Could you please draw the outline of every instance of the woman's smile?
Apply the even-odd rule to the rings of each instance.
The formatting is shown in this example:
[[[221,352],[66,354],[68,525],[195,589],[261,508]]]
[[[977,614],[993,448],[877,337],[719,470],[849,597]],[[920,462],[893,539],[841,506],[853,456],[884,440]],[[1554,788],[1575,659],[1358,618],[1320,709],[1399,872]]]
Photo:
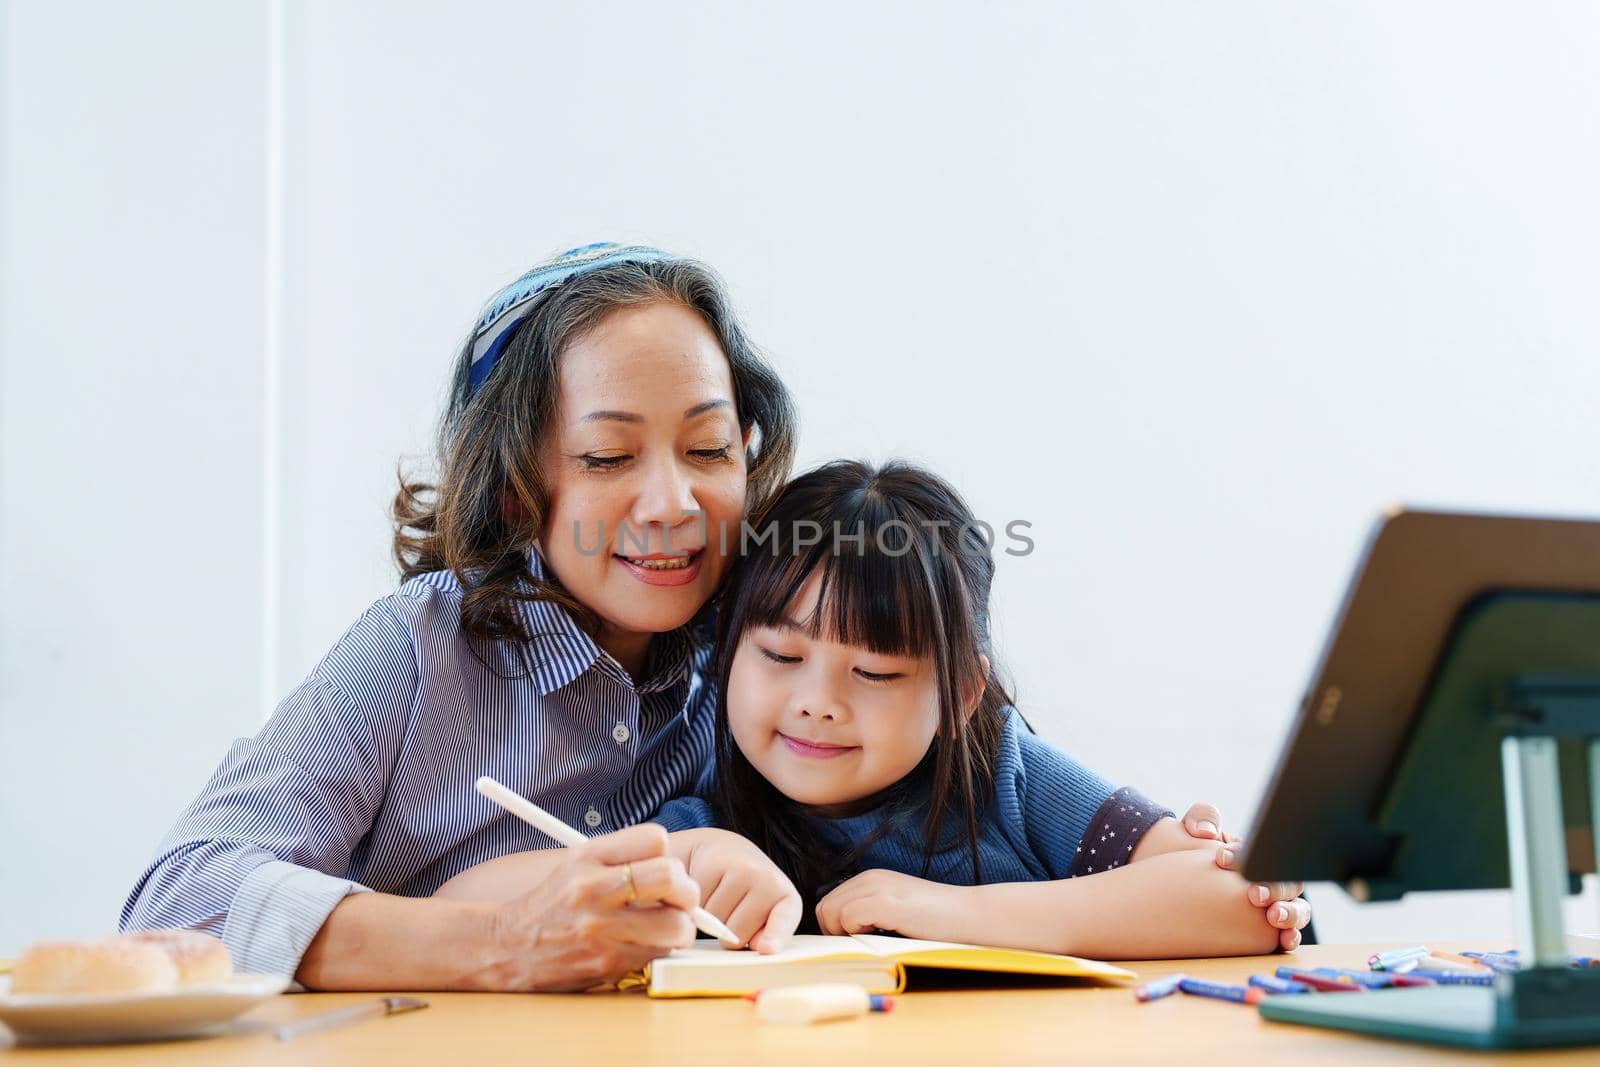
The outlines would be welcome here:
[[[655,586],[678,586],[692,583],[699,576],[703,549],[696,549],[683,553],[659,553],[646,556],[614,556],[632,576],[644,583]]]

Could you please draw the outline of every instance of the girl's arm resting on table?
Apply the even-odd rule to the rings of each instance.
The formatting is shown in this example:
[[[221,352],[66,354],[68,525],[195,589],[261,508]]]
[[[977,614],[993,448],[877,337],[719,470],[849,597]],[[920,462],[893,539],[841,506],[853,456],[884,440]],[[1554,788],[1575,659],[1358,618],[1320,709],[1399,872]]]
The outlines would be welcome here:
[[[1149,827],[1140,838],[1129,860],[1130,863],[1176,852],[1195,850],[1206,850],[1207,855],[1212,855],[1219,846],[1219,841],[1193,837],[1181,822],[1169,816],[1160,819]]]
[[[1101,959],[1156,959],[1268,954],[1279,949],[1279,931],[1268,923],[1262,909],[1247,901],[1243,880],[1217,868],[1209,851],[1189,849],[1156,856],[1100,874],[1051,882],[1002,884],[974,887],[969,912],[983,929],[979,943],[1012,945]]]
[[[1229,871],[1234,869],[1242,841],[1230,835],[1224,843],[1220,838],[1196,837],[1191,825],[1196,815],[1216,817],[1214,808],[1202,804],[1191,807],[1181,823],[1169,817],[1159,820],[1142,835],[1130,858],[1130,863],[1189,850],[1199,850],[1212,857],[1218,868]],[[1309,904],[1300,898],[1304,886],[1298,882],[1252,883],[1241,887],[1248,901],[1266,915],[1267,921],[1279,931],[1279,948],[1291,952],[1300,945],[1302,929],[1310,920]]]
[[[819,924],[825,933],[855,933],[875,928],[896,931],[904,936],[1051,952],[1103,959],[1156,959],[1265,954],[1278,950],[1278,932],[1246,898],[1243,881],[1218,867],[1204,850],[1184,850],[1088,876],[1052,881],[965,886],[942,885],[888,871],[866,871],[837,888],[818,905]]]

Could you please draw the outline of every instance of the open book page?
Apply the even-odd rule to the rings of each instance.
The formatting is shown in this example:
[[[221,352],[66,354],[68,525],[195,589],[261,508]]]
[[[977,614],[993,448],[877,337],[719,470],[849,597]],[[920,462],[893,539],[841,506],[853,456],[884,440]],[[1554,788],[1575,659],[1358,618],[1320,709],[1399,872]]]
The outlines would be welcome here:
[[[1117,980],[1133,978],[1133,972],[1097,961],[1039,952],[879,935],[861,934],[852,936],[796,935],[784,950],[770,955],[724,949],[714,940],[700,939],[692,946],[674,951],[668,958],[675,964],[756,967],[826,959],[874,958],[950,968],[1025,973],[1086,976]]]
[[[871,957],[891,956],[895,953],[866,947],[859,938],[819,935],[796,935],[785,949],[777,953],[763,955],[750,950],[725,950],[714,940],[701,938],[690,946],[675,950],[668,958],[676,963],[680,961],[692,964],[710,964],[734,966],[751,966],[770,965],[828,958]],[[895,938],[878,938],[877,940],[895,942]],[[926,942],[932,946],[942,943]]]
[[[968,944],[906,938],[882,935],[860,934],[841,939],[855,942],[860,948],[874,955],[886,957],[898,957],[913,953],[941,950],[962,950],[981,949],[982,947]]]
[[[1093,978],[1111,981],[1127,981],[1137,977],[1132,971],[1095,960],[1035,951],[861,934],[852,939],[867,950],[884,957],[898,960],[912,966],[928,966],[948,969]]]
[[[716,941],[704,939],[651,963],[648,978],[651,996],[732,996],[756,989],[816,982],[849,982],[876,992],[898,992],[905,987],[905,966],[959,971],[1090,979],[1117,982],[1134,978],[1133,973],[1104,963],[1053,954],[866,934],[850,937],[797,934],[785,950],[771,955],[723,949]]]

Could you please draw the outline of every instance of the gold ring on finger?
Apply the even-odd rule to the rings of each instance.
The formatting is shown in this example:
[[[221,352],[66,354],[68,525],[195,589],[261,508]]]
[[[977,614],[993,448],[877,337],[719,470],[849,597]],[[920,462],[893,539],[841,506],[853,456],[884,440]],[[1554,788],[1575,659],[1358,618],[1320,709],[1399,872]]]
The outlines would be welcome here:
[[[626,863],[622,865],[622,885],[626,890],[626,902],[630,904],[637,900],[638,896],[631,871],[631,864]]]

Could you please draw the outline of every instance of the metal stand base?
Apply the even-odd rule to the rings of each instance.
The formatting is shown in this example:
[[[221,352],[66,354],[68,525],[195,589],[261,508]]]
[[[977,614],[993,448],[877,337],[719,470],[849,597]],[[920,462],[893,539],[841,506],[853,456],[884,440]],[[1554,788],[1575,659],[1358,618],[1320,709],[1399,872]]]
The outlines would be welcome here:
[[[1495,987],[1445,986],[1394,989],[1361,993],[1317,993],[1269,997],[1259,1004],[1259,1015],[1268,1020],[1356,1032],[1387,1038],[1471,1048],[1498,1049],[1570,1046],[1600,1044],[1600,969],[1540,968],[1501,976]]]
[[[1506,815],[1518,939],[1526,969],[1497,975],[1494,987],[1442,986],[1353,993],[1316,993],[1269,997],[1258,1006],[1262,1018],[1413,1041],[1476,1048],[1524,1048],[1600,1044],[1600,967],[1570,968],[1562,919],[1562,895],[1568,880],[1557,757],[1557,738],[1578,736],[1589,742],[1591,806],[1596,816],[1594,831],[1600,833],[1600,743],[1594,738],[1600,719],[1600,677],[1580,676],[1519,676],[1508,688],[1512,709],[1502,747]]]

